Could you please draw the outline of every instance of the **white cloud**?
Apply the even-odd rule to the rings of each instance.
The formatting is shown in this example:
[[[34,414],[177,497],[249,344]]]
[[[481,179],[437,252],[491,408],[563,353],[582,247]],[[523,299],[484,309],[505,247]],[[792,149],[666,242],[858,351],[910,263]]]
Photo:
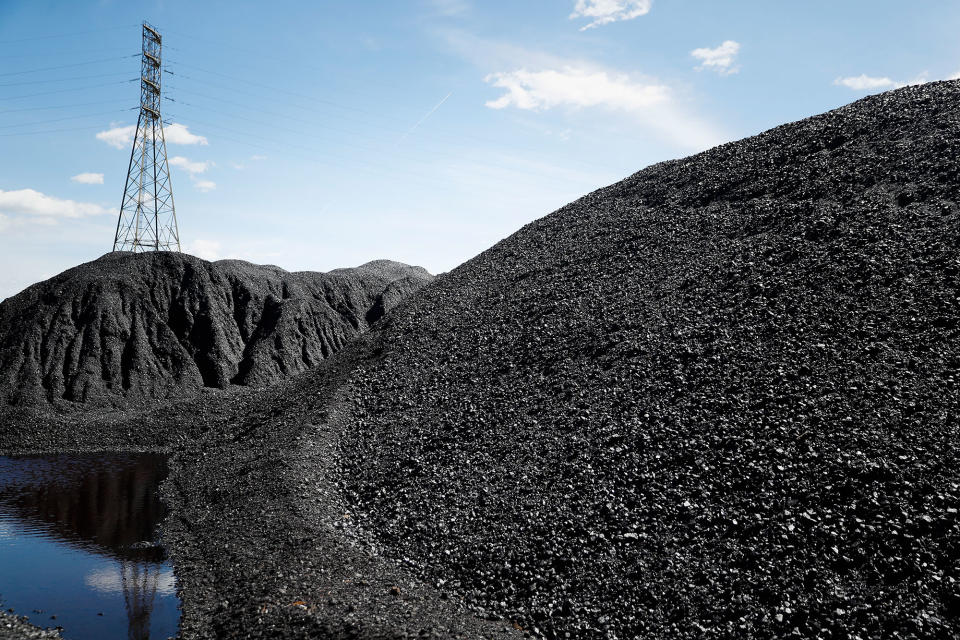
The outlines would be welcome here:
[[[512,73],[495,73],[486,76],[488,82],[500,81],[507,94],[487,103],[490,108],[520,107],[518,103],[539,105],[531,113],[543,112],[551,107],[564,105],[586,111],[593,103],[598,108],[615,109],[653,135],[684,150],[703,150],[730,139],[729,135],[707,117],[696,113],[694,103],[688,99],[684,90],[658,80],[604,68],[589,61],[567,58],[498,41],[481,38],[462,30],[445,29],[438,32],[449,48],[485,72],[507,69],[519,70]],[[592,90],[591,82],[602,84],[607,91],[604,100],[596,100],[582,94],[570,97],[567,91],[553,90],[549,87],[551,78],[560,80],[569,75],[570,82],[579,84],[581,89]],[[654,100],[659,93],[665,94],[663,100],[644,108],[626,109],[626,105],[639,101]],[[592,129],[595,124],[593,115],[588,113],[579,117],[581,124]],[[569,127],[574,123],[566,122],[562,126]],[[510,86],[516,86],[516,91],[512,94]],[[630,125],[616,123],[619,128]],[[553,69],[554,74],[542,75]],[[626,99],[625,95],[632,96],[633,101]],[[565,100],[558,99],[564,95],[569,97]],[[638,87],[649,87],[644,92]]]
[[[582,17],[593,19],[593,21],[580,29],[582,31],[614,22],[633,19],[646,14],[651,10],[653,0],[577,0],[574,10],[568,18],[573,19]]]
[[[862,73],[860,76],[842,77],[835,79],[834,84],[839,86],[843,86],[856,91],[866,90],[895,88],[903,85],[887,77],[872,77]]]
[[[211,167],[215,164],[211,162],[195,162],[181,156],[175,156],[169,159],[169,164],[175,166],[179,167],[187,171],[191,174],[201,174],[207,171]]]
[[[119,126],[112,123],[110,129],[97,133],[96,138],[117,149],[129,149],[136,131],[136,125]],[[186,125],[178,123],[173,123],[163,128],[166,142],[171,144],[190,145],[209,145],[206,137],[191,133]]]
[[[214,190],[216,187],[216,183],[212,181],[206,180],[202,180],[194,179],[193,182],[196,189],[202,192],[208,192]]]
[[[111,129],[97,133],[96,138],[115,148],[120,149],[128,148],[131,144],[136,129],[136,125],[122,126],[113,126],[113,124]]]
[[[208,145],[208,141],[206,137],[194,134],[189,131],[187,126],[179,123],[173,123],[163,129],[166,142],[173,144],[188,145]]]
[[[10,219],[6,216],[0,213],[0,231],[4,230],[10,226]],[[0,535],[0,538],[2,538],[2,535]]]
[[[487,76],[485,81],[507,91],[498,98],[487,102],[486,106],[495,109],[502,109],[512,105],[520,109],[541,110],[563,105],[577,107],[605,106],[614,109],[628,111],[641,110],[667,100],[669,92],[665,85],[632,80],[626,74],[613,75],[601,70],[591,70],[569,66],[562,69],[531,72],[523,69],[511,72],[494,73]]]
[[[737,42],[732,40],[726,40],[715,48],[696,48],[689,53],[702,63],[695,69],[699,70],[708,69],[713,70],[722,75],[729,75],[739,71],[739,67],[734,65],[735,59],[739,51],[741,45]]]
[[[37,216],[39,220],[50,223],[56,218],[76,218],[94,215],[110,214],[112,211],[98,204],[80,202],[52,197],[31,189],[20,189],[22,190],[6,191],[0,190],[0,212],[15,215],[26,215]]]
[[[888,77],[875,77],[864,74],[857,76],[843,77],[839,77],[834,80],[834,85],[841,86],[857,91],[867,91],[881,89],[892,89],[915,85],[926,84],[929,80],[929,74],[925,71],[914,78],[905,82],[894,80]],[[948,79],[955,79],[960,78],[960,72],[955,76]]]
[[[251,162],[252,161],[259,161],[266,160],[267,156],[265,155],[255,154],[250,157]]]
[[[214,240],[209,240],[198,238],[184,245],[184,251],[189,254],[196,256],[209,261],[219,260],[223,257],[221,242]]]
[[[71,177],[71,181],[83,184],[104,184],[104,173],[81,173]]]

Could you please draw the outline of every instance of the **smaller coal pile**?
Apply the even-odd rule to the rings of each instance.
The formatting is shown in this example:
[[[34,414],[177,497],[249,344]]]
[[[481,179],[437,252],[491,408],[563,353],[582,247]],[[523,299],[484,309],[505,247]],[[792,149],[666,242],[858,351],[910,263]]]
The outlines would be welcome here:
[[[338,269],[328,273],[290,272],[271,266],[259,266],[235,260],[210,263],[185,254],[161,252],[140,254],[112,253],[37,284],[0,303],[0,401],[20,405],[43,405],[67,402],[97,405],[125,405],[148,399],[180,398],[205,387],[222,388],[232,385],[263,386],[308,369],[335,353],[411,292],[433,278],[424,269],[387,261],[376,261],[351,269]]]

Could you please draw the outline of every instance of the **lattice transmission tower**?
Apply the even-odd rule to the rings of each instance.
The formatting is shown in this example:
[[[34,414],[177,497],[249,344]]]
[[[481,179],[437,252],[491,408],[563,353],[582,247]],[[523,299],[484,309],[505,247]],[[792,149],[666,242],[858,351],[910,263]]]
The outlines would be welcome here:
[[[141,93],[139,114],[113,247],[113,251],[181,251],[161,114],[162,37],[156,30],[144,21],[142,28]]]

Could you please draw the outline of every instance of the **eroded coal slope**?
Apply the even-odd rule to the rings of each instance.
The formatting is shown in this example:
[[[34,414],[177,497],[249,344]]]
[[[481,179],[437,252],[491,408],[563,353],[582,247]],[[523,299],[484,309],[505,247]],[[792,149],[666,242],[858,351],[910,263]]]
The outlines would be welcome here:
[[[960,83],[948,82],[901,89],[679,161],[660,163],[540,219],[419,292],[386,320],[374,339],[375,358],[353,374],[353,424],[342,437],[343,481],[357,522],[396,558],[417,567],[423,577],[546,637],[956,637],[960,632],[960,469],[957,462],[960,292]]]
[[[387,261],[375,261],[353,269],[341,269],[326,273],[289,273],[276,267],[255,265],[235,260],[211,263],[185,254],[163,252],[138,254],[114,253],[69,270],[0,303],[0,401],[21,406],[63,402],[117,404],[184,396],[204,387],[224,388],[232,384],[262,386],[315,366],[367,328],[399,300],[432,278],[424,269]]]

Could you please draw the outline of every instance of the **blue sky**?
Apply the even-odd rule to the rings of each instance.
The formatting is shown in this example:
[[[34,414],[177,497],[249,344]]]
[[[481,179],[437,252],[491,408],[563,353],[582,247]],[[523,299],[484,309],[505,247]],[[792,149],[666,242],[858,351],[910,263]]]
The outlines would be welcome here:
[[[960,2],[700,0],[460,0],[261,2],[0,0],[0,298],[110,250],[129,157],[129,127],[137,121],[140,21],[152,22],[164,36],[164,113],[176,206],[184,250],[208,259],[235,257],[296,270],[327,270],[386,257],[445,272],[562,204],[659,161],[683,156],[908,83],[950,78],[960,73]]]

